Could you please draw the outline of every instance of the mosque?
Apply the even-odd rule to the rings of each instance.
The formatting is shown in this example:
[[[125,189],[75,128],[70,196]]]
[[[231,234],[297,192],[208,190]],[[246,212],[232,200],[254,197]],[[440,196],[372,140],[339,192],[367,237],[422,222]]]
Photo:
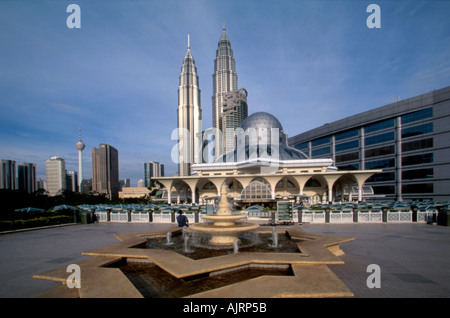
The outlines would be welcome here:
[[[228,195],[235,208],[245,208],[252,205],[259,205],[272,207],[276,206],[276,202],[290,200],[295,203],[307,205],[317,203],[325,203],[333,201],[361,201],[374,196],[372,189],[364,184],[367,179],[383,170],[340,170],[335,167],[333,160],[328,158],[312,159],[303,152],[299,150],[288,146],[287,137],[279,120],[271,114],[264,112],[256,112],[246,118],[242,123],[236,134],[235,149],[224,154],[212,162],[192,165],[193,173],[189,176],[178,176],[153,178],[167,189],[173,190],[166,192],[167,203],[186,203],[199,204],[216,203],[220,195],[220,190],[223,182],[229,187]]]

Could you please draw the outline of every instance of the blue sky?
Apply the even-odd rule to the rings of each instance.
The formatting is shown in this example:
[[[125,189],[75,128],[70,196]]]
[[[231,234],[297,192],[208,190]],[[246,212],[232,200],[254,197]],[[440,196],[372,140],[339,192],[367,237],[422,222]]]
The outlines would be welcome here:
[[[75,147],[80,127],[86,148],[83,153],[85,178],[91,178],[91,149],[102,143],[110,144],[119,150],[120,179],[130,178],[133,187],[143,176],[143,163],[149,161],[160,161],[166,165],[166,175],[173,175],[177,169],[170,156],[176,141],[170,137],[177,124],[178,84],[182,61],[186,51],[188,33],[200,80],[204,129],[212,126],[212,79],[214,58],[224,19],[235,56],[239,87],[247,88],[249,112],[266,111],[277,117],[290,136],[363,111],[411,97],[450,85],[450,1],[369,1],[207,0],[83,1],[79,0],[63,1],[3,1],[0,6],[0,158],[36,163],[38,177],[45,179],[45,160],[56,155],[65,159],[67,170],[77,170],[77,151]],[[66,7],[73,2],[81,7],[81,29],[68,29]],[[373,2],[381,7],[381,29],[368,29],[366,7]]]

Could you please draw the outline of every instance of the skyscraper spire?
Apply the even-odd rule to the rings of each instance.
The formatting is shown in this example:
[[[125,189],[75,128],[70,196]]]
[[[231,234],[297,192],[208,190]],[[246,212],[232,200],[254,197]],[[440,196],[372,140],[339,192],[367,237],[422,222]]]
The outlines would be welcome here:
[[[216,57],[214,61],[213,88],[212,105],[213,127],[216,128],[216,136],[219,136],[219,129],[222,134],[224,133],[222,125],[223,107],[224,99],[227,93],[234,90],[237,90],[238,85],[237,84],[238,79],[236,71],[235,62],[233,55],[233,51],[231,47],[231,43],[227,35],[225,25],[225,20],[223,20],[223,31],[218,43],[218,47],[216,51]],[[223,147],[221,138],[217,138],[218,144],[216,142],[215,149],[214,158],[219,157],[223,151]]]
[[[178,160],[179,176],[191,175],[191,165],[195,163],[201,163],[202,157],[202,127],[201,92],[199,85],[199,79],[194,59],[190,51],[190,37],[188,33],[188,47],[186,55],[184,58],[179,79],[178,98]]]

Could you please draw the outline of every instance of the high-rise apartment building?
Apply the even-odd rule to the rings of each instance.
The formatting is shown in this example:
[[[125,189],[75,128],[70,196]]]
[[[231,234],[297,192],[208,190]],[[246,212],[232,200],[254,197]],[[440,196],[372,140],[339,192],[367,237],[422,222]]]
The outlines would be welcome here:
[[[248,93],[244,88],[240,88],[242,89],[232,91],[226,94],[224,100],[223,106],[222,125],[223,149],[224,153],[234,150],[235,144],[236,129],[240,127],[245,118],[247,118],[248,114],[248,110],[247,99]]]
[[[50,158],[50,159],[46,161],[46,176],[47,190],[50,196],[54,196],[62,193],[66,188],[66,178],[65,161],[59,157],[55,156]]]
[[[214,61],[213,87],[212,106],[212,117],[213,126],[216,130],[216,136],[220,136],[223,134],[222,119],[224,102],[227,94],[232,91],[237,90],[238,77],[236,71],[235,60],[233,56],[233,51],[231,47],[231,43],[227,35],[225,25],[223,27],[223,31],[218,43],[218,47],[216,51],[216,57]],[[223,144],[223,138],[217,138],[216,140],[214,157],[217,158],[222,154],[225,148]]]
[[[144,163],[144,176],[145,174],[144,183],[145,187],[150,187],[151,183],[151,178],[156,177],[163,177],[164,175],[164,164],[158,163],[160,162],[156,162],[148,161],[150,162]]]
[[[191,174],[191,165],[194,163],[200,163],[202,159],[202,121],[201,98],[201,91],[199,87],[199,79],[195,62],[190,50],[190,43],[188,34],[188,46],[186,54],[184,58],[179,79],[178,98],[178,108],[177,112],[178,118],[178,171],[180,176],[187,176]]]
[[[37,190],[36,171],[36,165],[33,163],[18,163],[17,167],[17,171],[18,179],[17,177],[18,189],[24,191],[25,191],[29,193],[33,193]]]
[[[16,186],[16,162],[13,160],[9,160],[1,159],[0,162],[0,189],[6,189],[15,190]]]
[[[100,144],[98,148],[92,148],[92,191],[100,193],[105,193],[109,199],[114,199],[118,197],[118,193],[120,189],[119,182],[119,158],[117,149],[107,144]]]

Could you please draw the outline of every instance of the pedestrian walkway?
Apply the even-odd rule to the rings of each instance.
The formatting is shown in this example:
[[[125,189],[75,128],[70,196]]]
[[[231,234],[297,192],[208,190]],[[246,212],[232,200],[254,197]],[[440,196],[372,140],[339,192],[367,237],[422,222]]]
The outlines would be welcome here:
[[[424,224],[409,223],[407,224],[345,224],[305,225],[301,228],[311,233],[338,235],[343,235],[357,238],[340,246],[345,253],[342,258],[346,264],[340,266],[328,266],[347,286],[354,293],[355,297],[369,298],[373,297],[382,298],[450,298],[450,227]],[[374,271],[367,271],[370,264],[377,264],[380,269],[380,288],[368,288],[366,281]]]
[[[421,297],[450,297],[450,227],[410,223],[408,224],[308,224],[300,226],[305,232],[353,237],[357,239],[340,245],[345,253],[342,257],[344,265],[328,266],[333,271],[357,297],[372,297],[383,298],[400,297],[404,298]],[[60,285],[60,283],[32,278],[35,274],[48,271],[79,262],[89,257],[80,254],[86,251],[117,243],[114,234],[154,231],[163,229],[170,225],[163,224],[96,223],[44,229],[0,235],[0,297],[5,298],[11,297],[30,298]],[[380,269],[381,288],[368,288],[366,281],[370,274],[366,268],[371,264],[377,264]]]

